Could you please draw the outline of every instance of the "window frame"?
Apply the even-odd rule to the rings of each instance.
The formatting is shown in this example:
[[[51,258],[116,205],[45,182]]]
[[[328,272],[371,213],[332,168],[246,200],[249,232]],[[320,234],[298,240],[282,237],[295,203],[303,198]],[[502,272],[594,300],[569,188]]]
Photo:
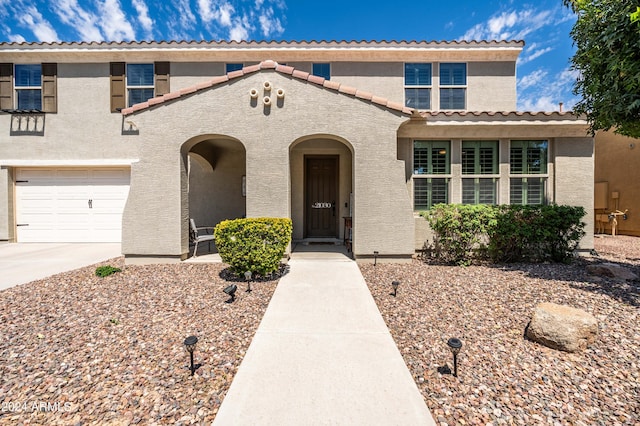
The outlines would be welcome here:
[[[468,62],[443,62],[438,64],[439,74],[439,94],[440,110],[467,110],[467,99],[468,77]],[[453,66],[455,65],[464,65],[464,83],[458,83],[455,82],[453,69],[451,70],[452,80],[451,82],[443,83],[443,66]],[[453,99],[453,97],[443,96],[443,91],[448,91],[452,93],[458,90],[463,92],[462,101],[463,103],[461,108],[456,108],[455,105],[445,107],[443,104],[443,99]]]
[[[312,63],[312,70],[311,74],[315,76],[318,76],[323,78],[326,80],[330,80],[331,76],[331,63],[329,62],[324,62],[320,63]]]
[[[413,108],[423,111],[427,111],[432,109],[433,76],[433,63],[429,62],[405,62],[403,65],[403,79],[404,103],[406,107]],[[409,84],[407,81],[407,67],[413,65],[425,65],[429,67],[428,76],[428,84],[422,84],[419,81],[413,84]],[[411,99],[415,106],[412,105],[407,95],[409,90],[415,90],[417,94],[421,91],[426,91],[428,94],[427,98],[428,100],[428,105],[424,108],[418,104],[419,96]]]
[[[126,104],[128,107],[132,107],[134,104],[146,102],[154,97],[156,93],[155,81],[156,71],[156,64],[152,62],[150,63],[125,63],[125,82]],[[130,84],[129,80],[132,73],[130,71],[130,67],[134,66],[151,66],[152,72],[152,80],[151,84]],[[148,90],[152,90],[152,95],[144,100],[145,96],[142,97],[140,102],[132,103],[131,91],[145,91]]]
[[[549,161],[550,155],[550,139],[513,139],[509,141],[509,200],[510,204],[527,205],[544,205],[548,204]],[[544,155],[544,172],[542,165],[539,171],[532,170],[529,165],[528,152],[528,143],[541,143],[539,142],[545,142]],[[540,203],[533,203],[529,202],[529,179],[539,180],[541,184],[541,195]],[[521,172],[514,171],[513,164],[513,154],[514,142],[519,143],[527,143],[521,149],[523,150]],[[522,194],[519,201],[514,202],[514,181],[520,179]],[[527,156],[526,163],[526,171],[525,168],[525,153]]]
[[[499,204],[500,176],[500,144],[499,140],[461,140],[461,204]],[[491,172],[483,172],[482,167],[482,158],[481,148],[490,146],[493,148],[492,163],[492,168]],[[490,178],[493,182],[493,201],[490,203],[481,202],[482,198],[482,193],[481,180],[489,180]],[[465,148],[469,149],[471,144],[474,144],[474,160],[473,173],[465,172]],[[473,192],[474,203],[465,202],[465,182],[473,181],[474,185]]]
[[[43,68],[41,63],[37,64],[14,64],[13,75],[13,88],[15,96],[14,104],[14,108],[18,110],[34,110],[43,111]],[[39,67],[39,85],[22,85],[18,84],[18,67]],[[20,94],[21,90],[24,94],[28,91],[38,92],[39,95],[33,99],[39,99],[39,103],[38,107],[34,107],[35,105],[25,108],[20,106]]]
[[[446,203],[450,203],[451,183],[452,178],[451,167],[451,153],[452,141],[443,139],[433,140],[420,139],[412,141],[412,161],[411,190],[413,202],[413,211],[427,211],[435,204],[442,202]],[[416,143],[424,143],[428,144],[427,164],[426,168],[417,167],[416,160]],[[419,198],[416,195],[417,187],[416,183],[418,180],[422,181],[426,181],[427,187],[426,193],[427,203],[418,207],[415,201]],[[444,201],[433,202],[434,195],[433,190],[434,180],[444,180]],[[447,151],[444,153],[439,153],[439,155],[444,155],[445,162],[443,171],[434,170],[433,161],[433,151],[437,149]]]

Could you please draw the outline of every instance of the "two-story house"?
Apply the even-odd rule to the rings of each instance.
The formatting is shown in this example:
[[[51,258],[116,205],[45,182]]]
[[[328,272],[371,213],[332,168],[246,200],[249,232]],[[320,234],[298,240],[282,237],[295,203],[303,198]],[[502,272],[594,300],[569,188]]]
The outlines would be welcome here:
[[[292,218],[295,239],[343,239],[346,223],[352,224],[352,249],[356,259],[369,259],[375,251],[388,258],[407,259],[424,243],[429,228],[417,213],[437,203],[555,203],[585,206],[588,235],[582,241],[583,250],[593,247],[593,138],[587,136],[587,122],[567,112],[516,112],[516,61],[525,43],[517,41],[435,42],[189,42],[1,43],[0,55],[0,241],[120,241],[128,262],[180,260],[189,254],[189,217],[199,225],[213,225],[226,218],[271,216]]]

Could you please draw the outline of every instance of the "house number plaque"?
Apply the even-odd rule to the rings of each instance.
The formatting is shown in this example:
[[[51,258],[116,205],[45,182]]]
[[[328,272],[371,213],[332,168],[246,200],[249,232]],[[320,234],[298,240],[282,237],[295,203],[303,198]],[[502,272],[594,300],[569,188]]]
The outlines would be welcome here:
[[[315,209],[331,208],[332,207],[332,203],[328,202],[315,202],[311,207]]]

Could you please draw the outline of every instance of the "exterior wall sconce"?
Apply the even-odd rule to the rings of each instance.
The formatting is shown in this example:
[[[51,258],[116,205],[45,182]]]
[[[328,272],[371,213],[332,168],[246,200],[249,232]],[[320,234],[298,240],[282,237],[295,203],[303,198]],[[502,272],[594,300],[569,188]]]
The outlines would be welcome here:
[[[277,98],[282,99],[284,98],[285,94],[285,93],[284,89],[280,88],[276,90],[276,94]]]
[[[397,290],[400,284],[400,282],[398,281],[393,281],[392,284],[393,292],[393,296],[396,297],[397,295]]]
[[[249,93],[251,98],[253,99],[257,99],[259,94],[257,90],[254,88],[252,89],[251,89]]]
[[[271,98],[269,96],[265,96],[263,99],[263,102],[265,106],[270,106],[271,104]]]
[[[450,338],[447,342],[447,344],[449,348],[453,355],[454,366],[454,370],[453,374],[456,378],[457,376],[457,356],[460,351],[462,347],[462,342],[460,339],[456,338]]]
[[[196,336],[189,336],[184,340],[184,344],[185,348],[189,354],[190,356],[190,366],[191,376],[193,376],[195,371],[194,362],[194,358],[193,353],[195,349],[198,339]]]

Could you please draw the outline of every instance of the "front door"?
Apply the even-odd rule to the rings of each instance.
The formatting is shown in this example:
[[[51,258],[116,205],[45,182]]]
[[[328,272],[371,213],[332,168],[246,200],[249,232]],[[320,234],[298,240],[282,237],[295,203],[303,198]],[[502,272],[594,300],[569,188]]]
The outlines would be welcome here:
[[[338,156],[314,156],[305,158],[306,181],[305,204],[306,237],[326,237],[337,238],[337,215],[336,217],[337,188]]]

